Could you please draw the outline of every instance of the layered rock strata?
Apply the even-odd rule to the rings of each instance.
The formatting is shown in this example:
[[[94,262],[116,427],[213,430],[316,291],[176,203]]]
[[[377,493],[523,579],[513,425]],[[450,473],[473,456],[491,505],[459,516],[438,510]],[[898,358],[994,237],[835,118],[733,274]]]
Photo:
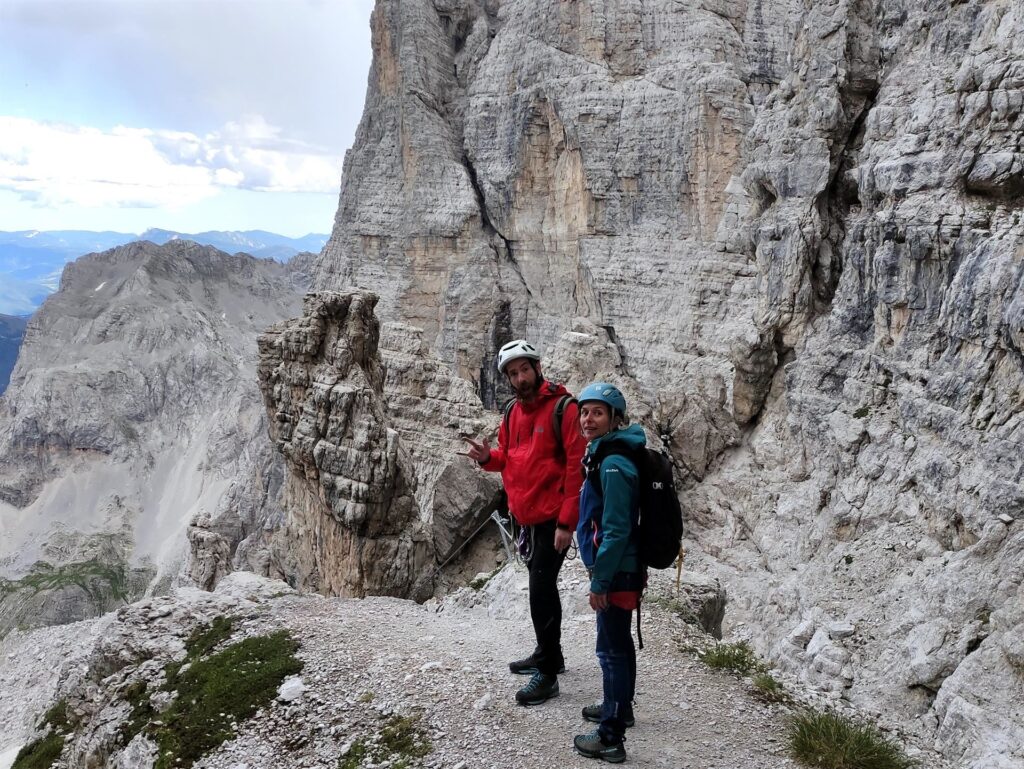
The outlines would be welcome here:
[[[259,337],[259,381],[269,419],[270,435],[289,466],[283,494],[289,517],[278,541],[285,574],[291,584],[338,595],[389,594],[425,598],[430,590],[432,547],[415,499],[416,480],[411,461],[401,447],[397,432],[389,425],[383,403],[384,372],[378,352],[379,326],[373,310],[378,298],[369,292],[327,293],[307,295],[302,317],[276,325]]]
[[[432,354],[423,340],[422,330],[399,323],[389,323],[382,326],[379,350],[385,371],[383,388],[388,417],[409,457],[416,480],[415,495],[421,518],[429,525],[435,558],[439,566],[452,558],[486,521],[493,510],[503,508],[504,500],[497,474],[482,473],[474,462],[457,455],[466,449],[460,436],[479,436],[493,432],[496,419],[485,411],[472,383],[452,373],[450,366]]]
[[[962,767],[1016,766],[1023,762],[1017,650],[1024,481],[1022,317],[1024,102],[1023,20],[1020,3],[967,1],[951,7],[906,0],[793,2],[543,2],[539,0],[379,0],[373,19],[374,58],[363,121],[346,165],[334,234],[317,263],[316,287],[379,287],[382,320],[422,327],[426,346],[493,406],[498,382],[490,363],[497,344],[530,335],[562,360],[550,367],[571,383],[606,373],[627,387],[635,415],[655,434],[668,435],[686,487],[692,557],[731,583],[724,630],[749,634],[761,651],[814,686],[922,730]]]

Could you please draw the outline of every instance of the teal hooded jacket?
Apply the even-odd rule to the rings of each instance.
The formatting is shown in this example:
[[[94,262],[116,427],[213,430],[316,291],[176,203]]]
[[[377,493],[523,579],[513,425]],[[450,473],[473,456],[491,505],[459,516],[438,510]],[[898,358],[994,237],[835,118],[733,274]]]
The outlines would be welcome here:
[[[614,454],[602,459],[599,476],[601,485],[600,492],[593,490],[589,481],[584,481],[580,497],[580,514],[577,533],[581,558],[591,573],[591,592],[602,594],[611,590],[616,573],[636,573],[641,572],[633,530],[638,518],[639,496],[639,474],[635,465],[626,455]],[[612,431],[590,442],[583,460],[586,467],[601,446],[618,441],[630,453],[646,445],[646,435],[640,425],[630,425],[622,429]]]

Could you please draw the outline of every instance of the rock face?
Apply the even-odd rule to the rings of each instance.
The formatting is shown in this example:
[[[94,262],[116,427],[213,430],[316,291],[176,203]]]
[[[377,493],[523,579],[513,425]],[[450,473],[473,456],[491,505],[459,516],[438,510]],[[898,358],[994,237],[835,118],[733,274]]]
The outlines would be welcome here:
[[[425,599],[431,592],[435,570],[453,557],[501,502],[498,480],[457,455],[460,435],[485,433],[494,427],[471,383],[456,376],[424,349],[421,329],[394,322],[381,331],[375,312],[377,295],[360,291],[312,293],[306,297],[303,316],[277,325],[261,336],[259,378],[273,440],[289,468],[283,494],[288,523],[274,537],[274,561],[290,584],[339,596],[379,594]],[[203,531],[201,536],[219,546],[216,534]]]
[[[389,427],[383,404],[384,371],[378,354],[379,328],[373,309],[377,298],[369,293],[326,293],[307,296],[302,318],[282,323],[260,336],[259,381],[268,413],[271,437],[289,465],[284,497],[289,516],[281,546],[290,583],[344,596],[377,593],[426,596],[429,591],[428,561],[433,553],[415,501],[415,475],[394,429]]]
[[[416,497],[421,519],[429,524],[435,559],[439,565],[447,562],[487,519],[490,513],[504,504],[498,475],[480,472],[473,462],[456,455],[465,448],[459,436],[485,434],[493,430],[496,422],[494,415],[486,412],[472,383],[452,373],[450,366],[434,356],[423,342],[421,329],[398,323],[389,323],[382,326],[380,353],[385,368],[384,391],[388,417],[409,457],[416,480]]]
[[[738,2],[479,0],[379,0],[372,21],[374,56],[364,117],[346,165],[334,234],[318,260],[314,285],[320,291],[354,285],[379,291],[381,321],[420,328],[427,353],[470,382],[488,407],[499,402],[493,350],[510,337],[531,336],[549,350],[550,369],[573,385],[599,371],[624,384],[635,416],[669,440],[687,489],[691,557],[729,582],[724,630],[749,634],[759,650],[809,684],[921,730],[962,767],[1020,766],[1024,709],[1018,682],[1024,503],[1024,64],[1024,14],[1019,3],[999,0],[940,6],[919,0]]]
[[[297,311],[305,278],[302,259],[289,266],[179,241],[160,246],[142,242],[83,257],[65,268],[60,288],[31,320],[9,390],[0,401],[0,575],[0,635],[12,626],[71,621],[114,608],[154,584],[165,586],[175,579],[189,558],[185,530],[191,518],[215,527],[233,551],[247,536],[259,541],[264,523],[280,513],[276,496],[284,474],[267,436],[255,378],[256,332]],[[196,572],[233,569],[231,562],[212,565],[207,556],[226,552],[213,544],[205,557],[197,545]],[[253,568],[268,551],[242,547],[238,564]]]
[[[10,380],[10,375],[14,367],[27,323],[27,318],[7,315],[0,315],[0,396],[5,391]]]

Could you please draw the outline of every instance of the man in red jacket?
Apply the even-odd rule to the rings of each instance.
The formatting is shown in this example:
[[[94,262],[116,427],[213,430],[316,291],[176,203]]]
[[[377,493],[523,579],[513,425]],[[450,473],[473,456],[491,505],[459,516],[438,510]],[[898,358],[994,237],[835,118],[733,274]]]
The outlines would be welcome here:
[[[515,694],[521,705],[537,705],[559,694],[557,674],[565,671],[560,639],[562,609],[556,581],[578,519],[578,501],[581,484],[581,462],[586,446],[578,425],[578,406],[563,386],[544,381],[537,349],[523,339],[504,344],[498,355],[498,369],[508,378],[517,399],[499,427],[498,448],[492,449],[486,439],[480,441],[464,438],[470,445],[466,455],[478,462],[484,470],[501,472],[511,514],[525,530],[525,558],[529,571],[529,602],[537,643],[532,655],[509,664],[511,672],[532,675],[530,682]],[[560,424],[556,414],[560,403],[563,409]]]

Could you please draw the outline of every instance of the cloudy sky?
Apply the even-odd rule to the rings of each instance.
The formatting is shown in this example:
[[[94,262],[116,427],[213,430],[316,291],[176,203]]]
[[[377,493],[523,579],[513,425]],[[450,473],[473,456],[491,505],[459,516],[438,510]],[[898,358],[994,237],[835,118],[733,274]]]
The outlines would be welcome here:
[[[263,229],[291,235],[330,231],[336,206],[343,154],[351,144],[362,109],[370,60],[369,17],[374,0],[0,0],[0,230],[80,229],[140,232],[152,226],[181,231]]]

